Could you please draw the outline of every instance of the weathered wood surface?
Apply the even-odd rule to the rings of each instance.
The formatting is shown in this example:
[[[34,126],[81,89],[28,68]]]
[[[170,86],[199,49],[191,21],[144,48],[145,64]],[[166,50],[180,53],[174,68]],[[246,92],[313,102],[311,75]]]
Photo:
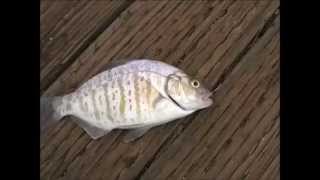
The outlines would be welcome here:
[[[161,60],[180,67],[190,74],[204,80],[212,90],[221,82],[221,86],[214,97],[215,105],[210,108],[165,125],[154,128],[138,141],[128,144],[121,142],[125,131],[116,130],[97,141],[91,140],[88,135],[68,118],[49,130],[41,147],[40,174],[42,179],[148,179],[211,179],[263,179],[267,180],[279,179],[279,145],[279,97],[280,93],[279,28],[280,24],[279,1],[269,0],[177,1],[54,1],[42,0],[41,5],[41,43],[42,47],[41,72],[41,95],[59,95],[73,90],[105,67],[110,62],[125,58],[147,58]]]
[[[40,13],[41,29],[40,40],[41,38],[41,58],[40,65],[41,73],[40,75],[41,85],[40,89],[42,90],[48,87],[56,78],[62,72],[67,69],[67,68],[92,41],[96,39],[98,35],[108,27],[119,14],[133,2],[129,1],[99,1],[93,0],[88,1],[68,0],[42,0]]]

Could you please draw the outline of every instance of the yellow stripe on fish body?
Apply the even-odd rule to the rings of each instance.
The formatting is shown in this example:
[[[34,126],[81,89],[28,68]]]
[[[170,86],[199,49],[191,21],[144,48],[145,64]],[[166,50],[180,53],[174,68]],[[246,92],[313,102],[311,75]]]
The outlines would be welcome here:
[[[136,99],[135,92],[134,75],[133,73],[129,73],[125,79],[124,77],[123,85],[124,93],[123,93],[125,97],[124,98],[125,103],[124,110],[125,119],[125,123],[131,124],[134,123],[137,116],[135,109],[136,111],[135,97]]]
[[[109,90],[110,86],[107,86],[111,83],[105,83],[103,86],[104,97],[105,101],[104,100],[105,104],[105,113],[107,117],[105,118],[107,118],[106,121],[110,121],[112,124],[114,120],[113,119],[111,115],[110,100],[109,95],[108,91],[109,93]]]
[[[140,96],[139,100],[140,106],[141,115],[138,121],[142,123],[149,123],[149,122],[154,120],[154,114],[153,116],[154,106],[154,102],[160,95],[160,93],[154,87],[152,83],[154,79],[153,74],[149,72],[145,72],[143,73],[139,73],[139,77],[138,84],[139,89],[138,89]],[[164,77],[158,76],[156,77],[158,78],[162,78]]]
[[[107,109],[106,105],[104,89],[103,87],[98,87],[96,91],[94,100],[95,100],[96,111],[95,114],[97,115],[95,115],[98,119],[97,118],[98,124],[100,124],[102,126],[107,125],[111,122],[110,121],[107,115]]]
[[[146,78],[143,73],[140,73],[139,79],[138,81],[139,91],[140,97],[139,95],[140,100],[141,114],[141,116],[139,120],[140,122],[144,122],[147,121],[148,117],[148,113],[149,113],[147,109],[147,98],[146,94],[147,90],[147,82],[145,78]]]
[[[120,96],[119,105],[119,116],[123,122],[124,121],[126,120],[125,115],[126,101],[126,97],[124,93],[124,89],[123,85],[124,77],[119,77],[117,83],[118,81],[119,91],[119,98]]]
[[[136,74],[135,73],[133,77],[134,83],[134,92],[135,96],[134,101],[135,106],[134,111],[136,115],[135,118],[135,122],[138,122],[140,120],[141,116],[141,110],[140,97],[140,93],[141,95],[140,90],[141,88],[139,86],[139,76]]]
[[[133,92],[132,94],[134,87],[132,81],[132,76],[131,74],[127,74],[123,76],[122,76],[120,81],[118,81],[120,85],[120,90],[121,95],[120,99],[119,110],[122,117],[121,124],[129,124],[133,122],[135,118],[135,115],[132,110],[133,110],[133,100],[132,102],[133,96]]]

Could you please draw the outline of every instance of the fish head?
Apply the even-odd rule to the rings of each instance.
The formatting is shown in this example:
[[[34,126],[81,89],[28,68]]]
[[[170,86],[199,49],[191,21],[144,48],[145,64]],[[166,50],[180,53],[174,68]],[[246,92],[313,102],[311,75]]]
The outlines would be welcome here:
[[[176,73],[168,76],[167,86],[166,90],[169,97],[174,102],[183,109],[188,110],[197,110],[201,109],[206,108],[212,105],[213,103],[212,99],[210,97],[212,94],[199,80],[192,78],[184,73],[182,72],[178,72]]]

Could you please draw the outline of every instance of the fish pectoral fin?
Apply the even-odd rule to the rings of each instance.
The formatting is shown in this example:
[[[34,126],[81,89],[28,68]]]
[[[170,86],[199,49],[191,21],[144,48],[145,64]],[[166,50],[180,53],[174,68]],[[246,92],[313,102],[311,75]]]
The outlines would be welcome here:
[[[152,126],[147,126],[149,127],[144,127],[131,130],[126,134],[123,140],[124,143],[128,143],[134,141],[139,138],[143,136],[146,132],[152,128]]]
[[[72,118],[76,124],[78,124],[91,138],[95,140],[109,133],[112,130],[103,129],[92,125],[88,123],[81,119],[76,118]]]

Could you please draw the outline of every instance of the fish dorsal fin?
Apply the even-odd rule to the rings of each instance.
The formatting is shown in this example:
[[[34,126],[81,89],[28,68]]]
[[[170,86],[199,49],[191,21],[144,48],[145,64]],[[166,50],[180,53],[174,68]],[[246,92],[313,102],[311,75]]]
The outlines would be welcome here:
[[[122,59],[120,60],[116,60],[112,62],[109,63],[102,68],[103,71],[108,71],[116,74],[136,72],[141,71],[145,71],[154,72],[162,75],[163,76],[167,76],[176,72],[180,70],[179,69],[169,64],[167,64],[163,62],[155,60],[143,59]]]
[[[126,59],[122,59],[116,60],[109,62],[106,64],[102,66],[102,69],[101,67],[99,73],[105,71],[109,70],[114,68],[128,63],[132,61],[132,59],[128,59],[128,58]]]

